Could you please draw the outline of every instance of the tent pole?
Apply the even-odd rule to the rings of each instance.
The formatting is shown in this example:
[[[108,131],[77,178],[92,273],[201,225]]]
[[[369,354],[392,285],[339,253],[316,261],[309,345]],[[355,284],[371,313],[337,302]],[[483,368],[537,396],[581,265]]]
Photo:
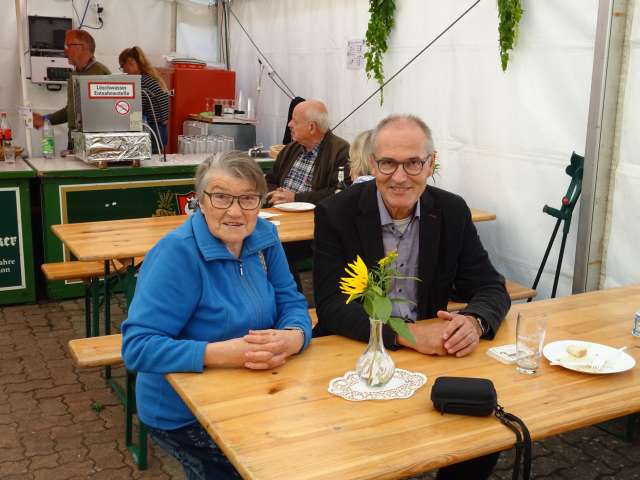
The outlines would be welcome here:
[[[20,75],[22,95],[22,102],[24,106],[31,107],[31,103],[29,99],[29,92],[26,77],[26,69],[24,39],[24,28],[21,4],[23,0],[15,0],[16,21],[18,42],[18,53],[20,65]],[[31,128],[25,127],[25,146],[30,159],[32,156],[31,133]]]
[[[606,220],[608,204],[612,160],[616,154],[614,145],[619,94],[621,65],[623,60],[623,46],[630,0],[599,0],[596,30],[585,152],[584,173],[577,239],[572,292],[577,293],[599,289],[602,269]]]

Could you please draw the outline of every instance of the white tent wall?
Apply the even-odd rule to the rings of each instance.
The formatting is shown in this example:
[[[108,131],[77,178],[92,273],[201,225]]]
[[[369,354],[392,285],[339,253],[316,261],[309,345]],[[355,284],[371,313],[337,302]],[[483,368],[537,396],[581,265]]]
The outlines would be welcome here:
[[[540,0],[525,3],[519,41],[505,74],[499,67],[496,1],[483,1],[385,89],[383,107],[376,96],[335,131],[349,141],[389,113],[417,113],[432,127],[442,169],[435,179],[437,185],[462,195],[471,206],[497,213],[497,221],[478,225],[478,230],[495,265],[506,276],[531,286],[556,220],[541,212],[544,204],[559,208],[571,178],[564,173],[572,152],[584,153],[597,8],[597,0]],[[332,126],[377,88],[376,82],[366,80],[364,70],[347,70],[347,41],[364,38],[369,16],[367,0],[234,0],[232,8],[261,49],[297,96],[323,99],[328,105]],[[384,60],[385,74],[389,77],[474,2],[470,1],[398,0],[396,22]],[[289,101],[265,75],[259,106],[258,140],[267,145],[281,142]],[[256,52],[232,18],[231,23],[231,62],[238,75],[238,88],[255,97],[258,66]],[[565,253],[558,295],[571,293],[577,226],[577,208]],[[542,298],[550,294],[560,242],[558,237],[538,288]]]
[[[640,120],[640,39],[640,6],[636,4],[633,10],[633,17],[631,27],[627,34],[627,69],[622,72],[624,89],[619,106],[622,110],[617,127],[618,138],[617,151],[614,155],[613,192],[610,196],[610,202],[606,244],[605,266],[602,271],[601,286],[606,288],[640,282],[640,259],[638,243],[640,224],[640,136],[637,131]]]

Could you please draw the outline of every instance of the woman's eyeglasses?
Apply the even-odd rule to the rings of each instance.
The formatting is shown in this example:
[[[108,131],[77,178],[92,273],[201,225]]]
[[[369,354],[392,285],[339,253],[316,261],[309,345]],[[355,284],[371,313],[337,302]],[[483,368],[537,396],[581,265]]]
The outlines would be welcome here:
[[[225,209],[230,208],[235,199],[242,210],[256,210],[261,204],[263,199],[262,195],[256,194],[245,194],[236,196],[219,192],[211,192],[203,191],[209,197],[212,207],[220,209]]]

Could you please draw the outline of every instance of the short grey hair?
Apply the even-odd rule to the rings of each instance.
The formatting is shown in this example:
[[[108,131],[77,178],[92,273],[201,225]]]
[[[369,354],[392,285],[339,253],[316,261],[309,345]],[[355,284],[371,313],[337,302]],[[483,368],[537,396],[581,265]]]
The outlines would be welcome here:
[[[327,111],[318,109],[310,105],[305,110],[305,119],[310,122],[314,122],[319,130],[322,132],[326,132],[329,128],[329,120]]]
[[[358,135],[351,144],[349,152],[349,159],[350,173],[354,173],[358,176],[370,175],[371,170],[370,165],[370,157],[372,153],[372,144],[371,142],[372,130],[366,130]]]
[[[427,140],[426,151],[427,156],[435,152],[435,148],[432,136],[431,130],[423,120],[416,116],[411,114],[394,114],[388,116],[379,122],[376,127],[375,127],[371,136],[371,147],[374,152],[377,146],[378,137],[381,131],[392,124],[406,122],[412,123],[420,129],[424,134]]]
[[[250,157],[247,153],[239,151],[233,151],[226,153],[219,153],[211,156],[204,160],[198,167],[196,171],[195,181],[196,195],[198,202],[202,201],[206,188],[208,184],[214,176],[216,172],[222,172],[236,178],[244,180],[254,185],[257,193],[263,196],[267,193],[267,184],[262,171],[253,158]]]

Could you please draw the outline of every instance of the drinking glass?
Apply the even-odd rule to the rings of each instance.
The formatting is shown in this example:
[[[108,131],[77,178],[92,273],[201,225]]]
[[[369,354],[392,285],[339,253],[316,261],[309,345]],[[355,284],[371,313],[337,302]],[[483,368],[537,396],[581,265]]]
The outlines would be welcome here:
[[[215,106],[215,99],[211,97],[207,97],[205,100],[205,112],[209,112],[213,115],[214,114]]]
[[[248,97],[247,99],[247,103],[246,118],[250,120],[251,120],[255,119],[255,106],[254,101],[252,97]]]
[[[215,153],[216,143],[215,138],[212,136],[208,136],[206,140],[207,147],[206,149],[206,153],[209,154],[213,154]]]
[[[234,138],[230,137],[225,137],[224,141],[225,143],[225,152],[230,152],[234,150],[235,150],[235,143]]]
[[[201,154],[207,153],[206,152],[207,146],[207,142],[206,137],[201,136],[197,138],[197,142],[196,153]]]
[[[195,153],[195,143],[191,137],[184,137],[183,140],[183,153],[187,154],[191,154]]]
[[[225,143],[224,138],[219,136],[219,137],[216,138],[216,149],[215,153],[224,153],[225,151]]]
[[[15,154],[15,147],[13,146],[5,146],[4,149],[4,161],[7,163],[15,163],[16,159]]]
[[[545,315],[526,314],[518,313],[516,331],[516,368],[518,372],[531,375],[535,374],[540,365],[540,363],[546,330],[546,326],[547,320]]]

